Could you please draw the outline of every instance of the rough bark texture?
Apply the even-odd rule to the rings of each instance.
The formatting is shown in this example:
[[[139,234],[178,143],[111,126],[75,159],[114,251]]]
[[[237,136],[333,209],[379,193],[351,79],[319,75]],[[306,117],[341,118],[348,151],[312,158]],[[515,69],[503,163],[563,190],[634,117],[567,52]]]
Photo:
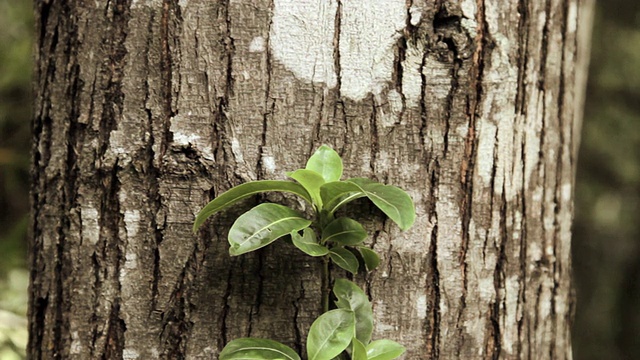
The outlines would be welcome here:
[[[37,1],[36,103],[34,126],[33,205],[29,353],[31,359],[213,359],[230,339],[247,336],[274,338],[302,352],[309,325],[320,312],[320,264],[281,242],[250,255],[229,258],[226,234],[233,219],[262,197],[212,219],[196,236],[190,231],[195,214],[206,202],[232,186],[254,179],[284,178],[284,172],[301,167],[315,148],[324,142],[335,147],[345,160],[347,176],[364,176],[404,187],[415,200],[418,216],[415,227],[403,233],[363,203],[372,247],[383,255],[381,267],[370,275],[355,277],[372,297],[376,319],[374,338],[393,338],[407,346],[406,359],[571,359],[570,330],[572,311],[570,247],[573,187],[585,61],[579,37],[590,25],[587,0],[467,0],[459,2],[442,0],[308,0],[163,0]],[[271,201],[296,201],[270,196]],[[333,268],[332,277],[346,276]]]

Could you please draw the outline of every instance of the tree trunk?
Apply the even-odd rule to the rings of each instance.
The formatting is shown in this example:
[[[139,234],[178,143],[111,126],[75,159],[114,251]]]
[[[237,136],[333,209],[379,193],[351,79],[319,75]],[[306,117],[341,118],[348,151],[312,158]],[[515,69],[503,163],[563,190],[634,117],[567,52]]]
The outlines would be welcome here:
[[[373,338],[391,338],[407,346],[406,359],[570,359],[570,327],[573,309],[570,248],[574,172],[586,62],[585,41],[590,25],[590,0],[466,0],[458,2],[443,0],[168,0],[50,1],[37,2],[36,96],[34,128],[29,356],[34,359],[215,359],[226,342],[239,337],[268,337],[286,343],[302,354],[309,325],[321,312],[320,262],[304,256],[281,240],[257,253],[229,258],[226,235],[233,219],[253,204],[247,203],[210,220],[197,235],[190,232],[195,213],[212,198],[234,185],[257,179],[284,179],[284,172],[300,168],[319,144],[330,144],[343,156],[347,177],[369,177],[407,189],[415,201],[418,217],[414,228],[404,233],[364,203],[370,235],[368,243],[383,256],[381,266],[372,273],[354,278],[371,294],[376,323]],[[332,278],[346,276],[333,268]]]

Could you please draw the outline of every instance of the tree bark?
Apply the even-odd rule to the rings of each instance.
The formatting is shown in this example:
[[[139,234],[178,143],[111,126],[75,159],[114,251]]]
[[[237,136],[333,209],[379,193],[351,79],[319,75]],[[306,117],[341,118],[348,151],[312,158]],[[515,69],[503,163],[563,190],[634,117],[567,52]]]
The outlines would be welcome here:
[[[302,353],[309,325],[321,312],[321,262],[303,256],[282,240],[256,253],[229,258],[226,234],[234,218],[264,196],[214,218],[195,235],[190,231],[196,212],[212,198],[234,185],[257,179],[284,179],[284,172],[300,168],[319,144],[330,144],[343,156],[347,177],[369,177],[407,189],[415,201],[418,218],[412,230],[402,232],[363,202],[361,216],[368,217],[369,243],[383,258],[375,272],[354,278],[371,294],[376,322],[373,338],[391,338],[407,346],[406,359],[571,359],[570,330],[573,309],[570,249],[573,187],[589,29],[590,0],[503,1],[391,0],[127,0],[66,2],[52,0],[37,2],[36,96],[34,126],[29,357],[35,359],[215,359],[227,341],[245,336],[274,338]],[[292,198],[269,196],[269,200],[296,203]],[[332,268],[332,278],[347,276]]]

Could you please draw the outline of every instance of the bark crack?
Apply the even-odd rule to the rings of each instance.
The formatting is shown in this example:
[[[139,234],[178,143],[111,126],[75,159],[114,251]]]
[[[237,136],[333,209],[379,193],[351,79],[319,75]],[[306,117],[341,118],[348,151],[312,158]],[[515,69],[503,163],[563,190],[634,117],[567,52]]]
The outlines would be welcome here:
[[[453,65],[451,68],[451,85],[447,94],[446,101],[445,123],[445,127],[443,136],[444,144],[443,157],[447,157],[448,152],[449,148],[449,134],[451,125],[451,121],[453,114],[453,109],[455,97],[456,94],[459,89],[459,74],[458,72],[461,66],[461,60],[454,60]]]
[[[107,328],[102,332],[98,330],[98,343],[104,347],[100,357],[104,359],[121,358],[124,347],[124,333],[126,326],[124,322],[120,317],[120,307],[121,283],[119,279],[125,255],[123,251],[126,245],[120,237],[119,231],[124,221],[121,211],[119,196],[120,190],[120,181],[118,176],[120,169],[117,158],[111,169],[103,170],[100,178],[104,179],[101,189],[101,196],[99,228],[106,230],[100,233],[99,240],[101,247],[101,252],[97,258],[98,270],[102,290],[95,297],[100,298],[107,293],[107,301],[111,303],[111,308],[106,320]],[[99,301],[98,306],[103,306],[105,300]]]
[[[123,352],[125,344],[125,338],[124,334],[126,330],[126,324],[120,317],[120,299],[117,297],[111,308],[108,318],[108,324],[106,332],[107,339],[105,345],[104,351],[101,357],[102,360],[123,359]]]
[[[256,174],[257,173],[259,178],[262,178],[265,174],[265,167],[263,163],[264,156],[266,156],[267,148],[267,139],[268,123],[271,117],[272,118],[275,111],[275,100],[270,98],[272,75],[272,55],[270,45],[270,38],[268,35],[265,42],[265,61],[266,73],[263,117],[261,139],[261,143],[259,149],[260,155],[258,161]],[[273,19],[271,17],[267,31],[270,34],[273,23]]]
[[[527,219],[527,197],[522,195],[520,208],[522,212],[521,217],[521,227],[519,237],[520,255],[520,277],[521,285],[519,291],[519,295],[517,311],[519,313],[524,310],[521,309],[527,302],[527,281],[528,277],[527,270],[527,230],[527,223],[525,219]],[[525,321],[525,316],[521,316],[517,319],[518,323],[517,327],[518,335],[518,353],[523,354],[522,349],[524,341],[523,336]],[[524,175],[526,172],[525,164],[526,142],[526,137],[523,137],[523,141],[520,148],[521,164],[521,170]],[[523,194],[526,189],[526,183],[525,176],[522,176],[521,190]],[[530,344],[529,333],[527,331],[527,344]]]
[[[164,238],[164,229],[166,222],[166,214],[161,226],[158,220],[164,207],[162,196],[160,190],[160,180],[163,175],[162,170],[155,166],[156,160],[156,154],[154,150],[155,145],[159,149],[160,153],[157,160],[158,165],[162,166],[162,160],[167,143],[166,135],[168,131],[168,119],[161,122],[162,132],[163,137],[157,138],[154,123],[154,118],[152,110],[150,107],[151,98],[151,94],[148,81],[145,81],[145,97],[144,101],[147,124],[146,125],[149,138],[144,153],[146,169],[144,173],[146,174],[144,181],[149,192],[148,202],[150,225],[153,236],[152,246],[151,250],[153,254],[153,280],[151,286],[151,302],[150,311],[159,311],[158,300],[159,293],[158,286],[161,280],[160,257],[160,246]],[[147,51],[151,48],[152,37],[148,37],[147,42]],[[150,34],[152,34],[153,15],[148,25]],[[146,59],[146,69],[149,69],[151,65],[147,56]]]
[[[529,45],[529,33],[530,29],[529,18],[529,10],[525,0],[518,0],[518,6],[517,8],[519,16],[518,29],[519,42],[517,58],[518,70],[518,75],[516,92],[515,109],[516,114],[526,115],[527,113],[526,99],[527,89],[527,67],[529,60],[529,54],[527,50]]]
[[[299,285],[299,295],[292,303],[294,308],[293,321],[294,334],[295,338],[295,342],[294,346],[297,353],[300,354],[303,352],[303,345],[302,347],[303,342],[300,327],[303,325],[299,323],[300,305],[305,296],[305,291],[304,284],[301,282]]]
[[[430,176],[429,198],[430,200],[428,213],[430,221],[434,226],[431,232],[429,248],[429,264],[430,276],[427,276],[427,280],[426,289],[428,289],[428,304],[427,309],[430,309],[430,313],[427,317],[426,336],[427,342],[427,347],[426,352],[429,358],[434,359],[439,358],[440,352],[441,302],[440,281],[440,275],[438,265],[437,253],[438,231],[438,215],[436,209],[437,190],[439,183],[440,164],[437,160],[433,160]]]
[[[231,296],[233,283],[233,273],[232,269],[235,261],[231,260],[228,267],[229,270],[227,276],[226,285],[225,291],[222,298],[223,302],[222,311],[220,317],[220,328],[218,340],[218,346],[221,350],[225,346],[228,340],[227,335],[228,326],[227,325],[227,320],[229,316],[231,308],[229,302]]]
[[[342,133],[343,144],[342,149],[339,150],[340,155],[343,156],[345,148],[349,143],[348,131],[349,127],[345,106],[341,94],[341,86],[342,82],[341,65],[340,39],[341,33],[342,15],[343,7],[342,0],[337,0],[337,6],[334,24],[333,53],[334,63],[334,67],[336,74],[336,79],[335,102],[332,116],[338,119],[338,113],[341,117],[344,125],[344,130]]]
[[[249,327],[247,332],[250,337],[251,335],[253,323],[253,316],[260,316],[260,309],[263,301],[263,297],[265,278],[264,267],[265,269],[265,252],[263,248],[262,251],[258,251],[256,255],[257,261],[256,268],[257,280],[254,302],[251,308],[249,316]]]
[[[440,352],[440,335],[441,317],[440,312],[441,308],[440,276],[438,268],[437,251],[438,226],[436,224],[432,231],[429,252],[431,256],[431,263],[430,265],[432,274],[428,281],[427,288],[430,289],[429,303],[432,310],[427,322],[427,353],[431,359],[435,359],[439,358]],[[437,216],[434,221],[437,223]]]
[[[556,259],[559,253],[558,243],[560,242],[562,228],[559,221],[559,217],[561,212],[563,203],[560,199],[563,183],[564,169],[563,156],[566,148],[562,145],[566,142],[564,131],[564,110],[565,78],[565,52],[567,39],[566,38],[568,10],[568,3],[564,2],[562,6],[560,25],[561,29],[561,60],[559,70],[559,77],[557,107],[557,113],[559,144],[556,154],[555,175],[555,183],[553,197],[554,210],[552,243],[554,258],[552,263],[553,285],[551,291],[552,295],[550,300],[552,329],[555,336],[556,335],[558,316],[556,308],[559,286],[558,274],[563,271],[561,262]],[[550,349],[551,358],[557,358],[556,349],[558,347],[552,345]],[[571,149],[571,144],[568,148]],[[571,162],[571,156],[569,158]]]
[[[167,305],[167,310],[162,317],[162,322],[161,339],[165,347],[164,354],[171,359],[184,359],[186,353],[187,343],[190,337],[191,330],[193,329],[193,323],[190,319],[190,311],[193,306],[189,300],[188,290],[192,288],[192,272],[195,272],[195,267],[198,249],[195,245],[191,254],[184,265],[182,270],[178,276]]]
[[[370,128],[371,143],[370,152],[370,158],[369,167],[372,174],[376,174],[376,162],[377,156],[379,152],[379,135],[377,121],[377,114],[375,102],[372,98],[372,109],[370,117],[369,116]]]
[[[428,53],[427,51],[424,51],[419,69],[420,76],[421,82],[420,86],[421,88],[421,92],[419,104],[420,110],[420,126],[419,133],[420,143],[424,148],[429,150],[425,152],[425,157],[424,161],[427,162],[429,158],[427,154],[431,153],[431,149],[427,142],[428,135],[427,132],[428,128],[427,127],[428,123],[427,119],[428,113],[427,109],[428,109],[426,97],[426,90],[427,82],[425,72],[424,72],[426,64]]]
[[[342,13],[343,9],[342,0],[337,0],[337,8],[334,21],[334,27],[333,49],[334,67],[336,75],[336,80],[337,98],[340,99],[341,97],[341,85],[342,81],[341,76],[341,61],[340,45],[341,27]]]
[[[411,13],[410,9],[413,4],[413,0],[408,0],[406,7],[405,31],[402,36],[398,38],[394,60],[394,65],[392,69],[392,81],[394,88],[400,96],[402,106],[394,125],[399,125],[401,123],[407,108],[406,101],[406,96],[403,90],[403,76],[404,68],[403,64],[406,59],[407,43],[407,38],[410,38],[415,31],[415,28],[411,22]]]
[[[546,76],[545,78],[546,71],[548,54],[549,46],[550,26],[551,4],[551,0],[546,0],[545,5],[545,20],[542,31],[542,36],[540,61],[540,65],[538,70],[538,74],[540,75],[538,82],[538,87],[540,91],[545,91],[545,86]]]
[[[100,121],[100,126],[99,137],[101,145],[99,155],[104,156],[109,148],[111,132],[117,129],[118,120],[122,118],[124,106],[123,80],[124,74],[125,58],[128,52],[125,45],[128,34],[128,24],[130,17],[130,3],[126,0],[117,0],[112,5],[110,1],[105,9],[106,17],[110,20],[109,27],[113,27],[107,33],[111,35],[103,40],[106,46],[105,52],[107,56],[100,72],[107,78],[103,81],[102,88],[105,89],[102,105],[102,115]]]
[[[494,286],[496,297],[493,307],[493,311],[491,319],[492,325],[492,329],[491,334],[493,338],[493,347],[488,349],[488,353],[493,354],[493,358],[496,359],[500,358],[502,345],[500,324],[501,312],[506,311],[506,280],[505,276],[506,271],[505,267],[507,263],[506,246],[508,241],[507,218],[507,202],[505,197],[506,191],[504,181],[500,198],[500,214],[499,227],[500,233],[499,237],[500,241],[498,245],[498,256],[496,260],[496,266],[494,270]]]
[[[178,6],[174,2],[174,0],[163,0],[162,7],[160,32],[161,46],[160,62],[162,78],[162,91],[161,98],[163,99],[164,113],[166,123],[169,124],[171,119],[177,114],[172,110],[173,97],[172,80],[173,74],[173,58],[172,58],[170,42],[173,36],[170,26],[170,20],[171,12]],[[167,131],[169,137],[171,133]],[[171,138],[166,140],[170,142]]]

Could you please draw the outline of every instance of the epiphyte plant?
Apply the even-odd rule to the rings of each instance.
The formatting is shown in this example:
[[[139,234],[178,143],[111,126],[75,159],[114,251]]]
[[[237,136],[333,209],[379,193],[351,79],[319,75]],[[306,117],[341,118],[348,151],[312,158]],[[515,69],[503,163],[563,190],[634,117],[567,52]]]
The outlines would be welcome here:
[[[322,145],[309,159],[305,167],[286,174],[295,181],[267,180],[253,181],[233,187],[208,203],[196,216],[193,228],[196,232],[207,218],[243,199],[262,192],[286,192],[296,194],[313,206],[315,217],[311,221],[298,211],[283,205],[268,203],[259,204],[237,218],[229,231],[230,255],[235,256],[256,250],[270,244],[279,238],[290,237],[292,244],[306,254],[323,259],[322,307],[324,312],[312,323],[307,339],[306,350],[308,360],[390,360],[399,357],[405,350],[403,346],[391,340],[371,341],[373,329],[373,314],[371,304],[366,294],[354,283],[345,279],[336,279],[333,286],[335,301],[330,311],[329,261],[355,275],[361,266],[369,272],[378,266],[380,259],[376,252],[362,244],[368,236],[364,228],[358,221],[342,216],[336,216],[336,212],[344,205],[356,199],[366,197],[404,231],[413,225],[416,216],[413,203],[409,195],[398,187],[382,184],[366,178],[353,178],[342,181],[343,163],[338,153],[328,146]],[[300,360],[299,356],[292,348],[271,339],[243,338],[230,341],[218,356],[220,360],[254,359],[259,360]]]

